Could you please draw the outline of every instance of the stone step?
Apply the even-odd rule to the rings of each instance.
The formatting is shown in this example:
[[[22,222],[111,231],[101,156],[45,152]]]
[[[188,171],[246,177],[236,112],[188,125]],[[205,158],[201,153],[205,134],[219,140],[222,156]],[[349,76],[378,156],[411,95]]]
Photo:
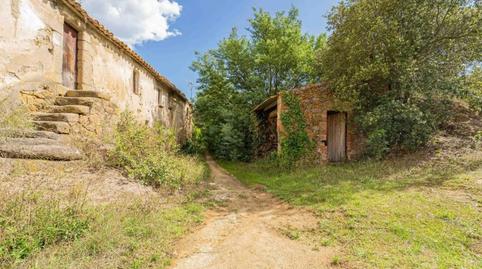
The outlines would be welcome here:
[[[91,107],[97,99],[98,98],[86,97],[57,97],[55,100],[55,105],[63,106],[70,105],[79,105]]]
[[[58,141],[44,138],[16,138],[12,139],[8,139],[5,141],[0,141],[0,157],[9,158],[35,159],[39,159],[61,161],[67,161],[78,160],[83,157],[80,151],[76,148],[66,145],[60,144]]]
[[[61,106],[54,106],[50,107],[49,112],[54,113],[73,113],[83,115],[88,115],[90,111],[90,109],[88,106],[78,105],[65,105]]]
[[[49,131],[54,132],[60,134],[69,134],[70,132],[70,126],[69,124],[65,122],[49,121],[33,121],[34,125],[38,130],[43,131]]]
[[[79,121],[79,116],[78,114],[70,113],[44,113],[40,112],[38,113],[33,113],[32,115],[34,120],[37,121],[54,121],[65,122],[74,123]]]
[[[0,129],[0,137],[13,138],[45,138],[53,140],[58,140],[62,137],[58,134],[53,132],[47,131],[30,130],[10,129]]]
[[[66,92],[65,96],[68,97],[88,97],[97,98],[109,101],[111,97],[104,93],[96,91],[92,91],[74,90],[70,90]]]

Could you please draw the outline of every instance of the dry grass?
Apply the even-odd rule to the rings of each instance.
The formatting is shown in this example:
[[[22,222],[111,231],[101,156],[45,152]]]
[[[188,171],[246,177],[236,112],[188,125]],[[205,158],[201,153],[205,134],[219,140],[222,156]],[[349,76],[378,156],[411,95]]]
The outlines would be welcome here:
[[[58,162],[27,160],[0,159],[0,236],[0,268],[163,268],[169,264],[173,242],[192,226],[200,222],[201,218],[202,206],[191,198],[195,196],[191,193],[170,196],[126,178],[117,171],[109,169],[93,171],[86,162]]]
[[[0,100],[0,107],[1,107],[0,111],[3,115],[0,118],[0,129],[32,129],[32,123],[30,115],[28,110],[25,106],[20,106],[15,108],[11,108],[5,107],[7,104],[7,99],[3,100]]]

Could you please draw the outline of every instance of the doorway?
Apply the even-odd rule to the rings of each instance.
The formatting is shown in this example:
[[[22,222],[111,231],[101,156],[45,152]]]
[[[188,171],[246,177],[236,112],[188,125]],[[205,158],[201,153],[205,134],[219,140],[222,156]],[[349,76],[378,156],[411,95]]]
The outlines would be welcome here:
[[[332,162],[341,162],[346,160],[346,122],[347,114],[344,112],[329,111],[327,119],[328,127],[327,143],[328,149],[328,160]]]
[[[62,77],[62,82],[64,86],[72,89],[76,89],[77,85],[78,47],[78,31],[69,25],[64,22],[63,45],[63,54]]]

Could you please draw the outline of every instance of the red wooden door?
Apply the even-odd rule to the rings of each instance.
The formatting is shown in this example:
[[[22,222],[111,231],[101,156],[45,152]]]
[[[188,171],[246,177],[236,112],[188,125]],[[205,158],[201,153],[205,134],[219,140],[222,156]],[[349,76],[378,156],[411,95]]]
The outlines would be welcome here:
[[[327,139],[328,149],[328,160],[334,162],[338,162],[346,160],[346,113],[342,112],[328,112],[328,135]]]
[[[63,45],[63,58],[62,75],[63,85],[69,88],[75,89],[77,85],[77,62],[78,32],[73,28],[67,24],[64,24]]]

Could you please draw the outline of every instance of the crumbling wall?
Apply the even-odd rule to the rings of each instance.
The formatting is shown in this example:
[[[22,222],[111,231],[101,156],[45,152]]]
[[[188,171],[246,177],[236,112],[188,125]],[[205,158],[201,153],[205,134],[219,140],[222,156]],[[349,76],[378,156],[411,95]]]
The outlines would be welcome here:
[[[71,0],[4,0],[1,5],[0,14],[0,96],[4,95],[13,96],[5,91],[18,93],[23,91],[22,99],[32,111],[38,111],[43,107],[51,106],[52,97],[59,95],[58,87],[51,87],[43,88],[39,85],[45,84],[50,85],[62,84],[63,31],[64,21],[74,28],[79,32],[78,41],[78,89],[99,91],[108,94],[118,110],[131,110],[140,122],[145,122],[152,126],[155,121],[161,121],[168,127],[176,127],[182,136],[187,137],[191,127],[183,125],[189,122],[186,112],[186,107],[190,105],[174,91],[157,79],[152,73],[101,33],[77,12],[69,7]],[[135,94],[133,89],[134,79],[134,70],[139,70],[139,94]],[[169,100],[174,98],[178,104],[173,113]],[[26,87],[31,84],[31,88]]]
[[[62,32],[59,32],[61,17],[55,5],[39,0],[6,0],[1,3],[0,15],[0,90],[18,83],[49,80],[60,82],[60,73],[57,67],[61,61]]]
[[[119,52],[116,47],[110,44],[92,30],[88,29],[83,33],[83,46],[82,57],[91,60],[83,62],[82,73],[82,89],[89,90],[94,90],[106,93],[112,96],[112,101],[118,105],[121,110],[129,110],[133,112],[140,121],[144,121],[151,125],[157,120],[161,120],[163,114],[162,113],[158,98],[159,90],[165,92],[168,90],[164,89],[150,73],[145,70],[129,57],[123,53]],[[137,95],[134,91],[134,70],[137,70],[139,75],[139,90]]]
[[[355,159],[360,152],[362,140],[357,128],[353,120],[353,113],[344,105],[335,101],[332,93],[328,88],[321,84],[315,84],[292,90],[298,96],[307,126],[306,130],[309,137],[315,144],[315,151],[321,162],[326,162],[328,158],[327,136],[328,130],[328,111],[334,111],[347,112],[347,135],[346,139],[347,155],[347,159]],[[283,109],[282,97],[278,97],[278,108],[280,114]],[[278,130],[281,136],[284,130],[279,116],[278,119]]]

